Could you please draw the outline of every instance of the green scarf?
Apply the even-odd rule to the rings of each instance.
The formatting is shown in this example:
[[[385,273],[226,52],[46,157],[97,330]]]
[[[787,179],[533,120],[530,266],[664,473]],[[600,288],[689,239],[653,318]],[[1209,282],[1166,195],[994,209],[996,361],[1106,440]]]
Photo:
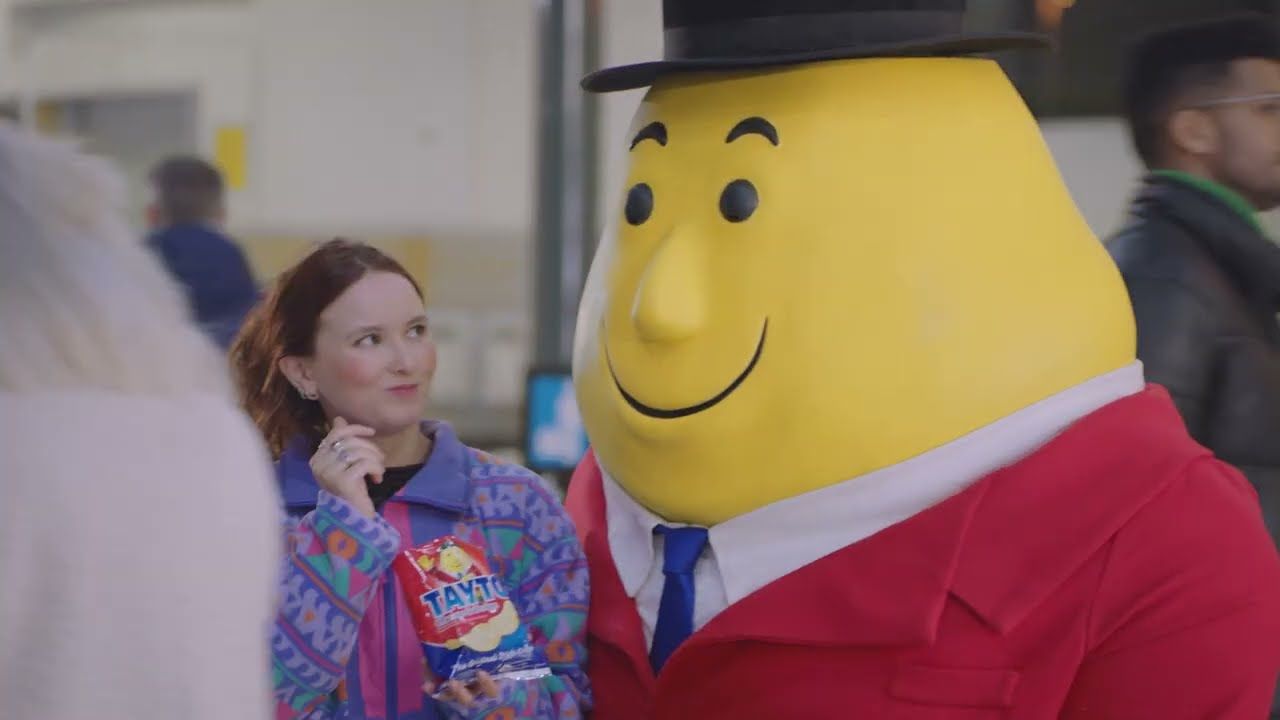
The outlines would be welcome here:
[[[1152,175],[1173,179],[1188,184],[1201,190],[1225,203],[1243,217],[1260,233],[1266,234],[1258,218],[1256,210],[1243,196],[1224,185],[1215,181],[1185,172],[1172,170],[1156,170]]]

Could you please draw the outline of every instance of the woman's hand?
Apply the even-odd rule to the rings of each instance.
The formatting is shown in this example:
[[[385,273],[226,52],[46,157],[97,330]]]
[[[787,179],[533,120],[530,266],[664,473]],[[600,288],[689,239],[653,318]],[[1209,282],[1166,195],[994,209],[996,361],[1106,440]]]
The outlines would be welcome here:
[[[468,686],[456,680],[450,680],[437,687],[432,681],[428,680],[423,687],[425,693],[443,702],[449,703],[462,708],[467,708],[483,696],[492,699],[500,698],[501,690],[497,681],[481,670],[477,676],[476,680]]]
[[[383,452],[368,439],[375,434],[374,430],[365,426],[348,424],[342,417],[334,418],[332,430],[321,442],[316,452],[310,460],[310,467],[319,487],[351,504],[367,517],[373,517],[377,512],[368,494],[365,477],[370,475],[375,483],[382,482],[385,469]]]

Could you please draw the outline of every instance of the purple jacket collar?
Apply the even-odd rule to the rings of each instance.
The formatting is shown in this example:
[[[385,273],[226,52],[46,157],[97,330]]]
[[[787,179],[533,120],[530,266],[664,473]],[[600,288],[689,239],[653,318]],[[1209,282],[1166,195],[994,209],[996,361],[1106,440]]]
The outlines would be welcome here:
[[[469,507],[470,493],[470,481],[468,471],[469,453],[448,424],[441,421],[424,421],[421,426],[422,432],[433,439],[433,447],[426,463],[393,498],[401,501],[425,505],[448,512],[462,513]],[[309,455],[305,443],[300,439],[289,445],[277,463],[277,473],[286,510],[296,511],[314,507],[319,489],[309,466]]]

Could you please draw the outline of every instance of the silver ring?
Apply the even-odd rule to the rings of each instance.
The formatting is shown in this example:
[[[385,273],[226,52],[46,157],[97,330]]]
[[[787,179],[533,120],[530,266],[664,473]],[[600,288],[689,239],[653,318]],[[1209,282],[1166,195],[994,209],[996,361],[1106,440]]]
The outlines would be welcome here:
[[[336,440],[331,443],[330,446],[331,450],[340,456],[341,456],[344,450],[344,447],[341,440]]]
[[[338,459],[347,467],[351,467],[355,463],[356,459],[349,453],[345,450],[338,450]]]

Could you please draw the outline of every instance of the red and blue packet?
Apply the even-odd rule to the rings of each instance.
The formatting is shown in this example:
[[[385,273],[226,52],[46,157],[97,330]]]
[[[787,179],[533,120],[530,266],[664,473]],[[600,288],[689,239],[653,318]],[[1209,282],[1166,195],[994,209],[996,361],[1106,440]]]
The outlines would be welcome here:
[[[482,670],[496,679],[528,680],[550,675],[550,669],[541,650],[533,644],[500,577],[491,572],[483,549],[452,536],[445,536],[421,546],[403,551],[394,561],[393,567],[402,588],[431,672],[440,683],[454,679],[465,684],[473,682]]]

